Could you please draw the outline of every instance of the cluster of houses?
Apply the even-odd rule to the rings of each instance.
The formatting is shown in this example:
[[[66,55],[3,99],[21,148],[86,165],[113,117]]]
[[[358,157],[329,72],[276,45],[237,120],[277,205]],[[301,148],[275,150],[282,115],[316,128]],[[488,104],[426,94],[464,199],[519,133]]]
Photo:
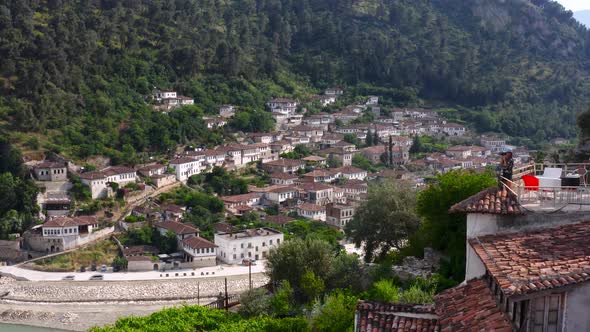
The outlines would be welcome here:
[[[434,172],[443,173],[453,170],[460,169],[484,169],[484,168],[497,165],[499,161],[497,154],[504,151],[512,151],[515,165],[527,163],[531,161],[531,156],[529,150],[522,147],[519,148],[507,145],[504,138],[488,136],[483,136],[480,138],[481,146],[473,145],[468,146],[458,145],[448,147],[444,154],[439,152],[426,154],[423,159],[414,160],[409,163],[417,168],[427,169]]]
[[[153,102],[153,106],[155,110],[163,112],[169,112],[181,106],[194,105],[194,99],[190,97],[179,95],[176,91],[172,90],[165,90],[155,89],[152,96]]]
[[[219,263],[232,264],[241,264],[266,258],[270,250],[283,242],[284,238],[282,232],[269,228],[248,229],[237,231],[231,225],[221,222],[215,225],[216,230],[213,242],[200,236],[200,230],[192,225],[183,222],[183,216],[186,211],[184,207],[172,204],[157,206],[153,202],[133,209],[132,214],[137,217],[142,217],[143,222],[126,223],[122,221],[121,226],[126,229],[142,226],[149,222],[160,235],[174,234],[177,244],[177,251],[171,254],[160,254],[158,248],[145,245],[126,247],[123,253],[128,262],[128,271],[166,270],[182,268],[195,268],[213,266]]]

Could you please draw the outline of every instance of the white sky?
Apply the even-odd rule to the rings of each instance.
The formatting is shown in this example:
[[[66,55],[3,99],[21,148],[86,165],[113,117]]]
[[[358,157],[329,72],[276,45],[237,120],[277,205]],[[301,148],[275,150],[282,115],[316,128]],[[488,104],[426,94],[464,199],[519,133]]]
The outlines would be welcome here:
[[[587,9],[590,9],[590,0],[556,0],[566,8],[570,10],[575,11]]]

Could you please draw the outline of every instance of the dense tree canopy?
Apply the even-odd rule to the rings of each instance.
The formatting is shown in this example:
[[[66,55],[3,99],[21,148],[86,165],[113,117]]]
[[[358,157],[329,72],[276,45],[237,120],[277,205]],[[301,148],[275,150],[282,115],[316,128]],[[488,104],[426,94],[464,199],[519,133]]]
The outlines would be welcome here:
[[[32,149],[38,146],[80,158],[100,153],[127,161],[120,151],[128,144],[127,150],[166,152],[173,144],[190,142],[212,145],[220,142],[221,134],[204,129],[202,115],[214,112],[219,104],[231,103],[245,108],[230,124],[236,130],[263,131],[273,127],[269,115],[262,111],[267,98],[283,95],[301,97],[332,84],[347,84],[352,95],[380,95],[385,104],[407,105],[432,100],[457,105],[465,119],[474,123],[479,130],[498,130],[533,141],[558,136],[573,136],[576,111],[589,100],[587,59],[590,53],[589,33],[555,2],[536,1],[537,6],[517,1],[410,0],[316,1],[269,0],[257,1],[170,0],[100,1],[63,0],[59,1],[8,0],[0,5],[0,120],[11,131],[34,131],[51,139],[33,141],[23,138]],[[171,88],[195,98],[196,106],[168,115],[153,112],[144,102],[154,87]]]
[[[391,181],[378,184],[372,184],[369,188],[367,200],[363,202],[356,212],[353,219],[345,227],[346,234],[352,239],[358,248],[362,245],[365,253],[365,260],[369,261],[376,255],[383,256],[393,249],[401,250],[406,245],[409,237],[415,233],[421,222],[415,213],[416,199],[416,193],[407,184]]]
[[[420,251],[426,246],[430,246],[445,253],[451,259],[444,267],[442,273],[446,276],[458,281],[464,280],[466,224],[465,216],[458,214],[450,214],[449,210],[451,206],[487,188],[497,185],[495,177],[490,173],[477,173],[470,171],[453,171],[437,177],[436,181],[418,195],[417,212],[424,219],[419,232],[413,237],[414,243],[419,243]]]

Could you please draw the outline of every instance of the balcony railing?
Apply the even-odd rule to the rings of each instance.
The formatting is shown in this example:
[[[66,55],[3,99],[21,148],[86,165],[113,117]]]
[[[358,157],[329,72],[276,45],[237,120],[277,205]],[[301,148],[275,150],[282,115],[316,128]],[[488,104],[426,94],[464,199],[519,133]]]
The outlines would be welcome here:
[[[569,205],[586,205],[590,206],[590,187],[579,186],[573,187],[568,186],[556,187],[530,187],[517,185],[517,186],[511,190],[516,194],[520,204],[524,206],[537,206],[541,208],[548,208],[559,209]]]

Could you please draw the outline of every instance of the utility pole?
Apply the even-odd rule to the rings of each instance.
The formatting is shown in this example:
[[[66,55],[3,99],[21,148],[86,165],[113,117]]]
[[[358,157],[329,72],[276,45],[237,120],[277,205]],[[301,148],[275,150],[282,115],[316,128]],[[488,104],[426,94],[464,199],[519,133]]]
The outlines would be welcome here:
[[[225,279],[225,308],[227,312],[229,308],[228,309],[229,304],[228,299],[227,280],[227,276]]]
[[[200,282],[198,282],[197,285],[197,301],[198,303],[196,304],[200,305]]]
[[[249,260],[249,265],[248,263],[249,269],[249,288],[250,290],[252,289],[252,285],[251,270],[252,262],[253,261]]]

